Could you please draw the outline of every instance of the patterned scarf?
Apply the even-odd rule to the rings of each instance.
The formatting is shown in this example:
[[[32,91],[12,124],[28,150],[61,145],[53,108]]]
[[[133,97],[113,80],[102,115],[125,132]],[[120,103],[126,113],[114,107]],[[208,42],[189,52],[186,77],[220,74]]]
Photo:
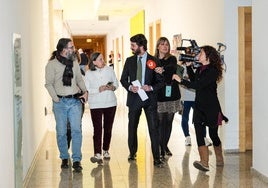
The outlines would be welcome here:
[[[72,69],[73,65],[73,61],[66,58],[60,55],[57,55],[56,57],[58,61],[62,63],[64,65],[66,65],[63,75],[62,79],[64,87],[65,86],[71,86],[72,83],[71,79],[72,81],[73,75],[73,71]]]

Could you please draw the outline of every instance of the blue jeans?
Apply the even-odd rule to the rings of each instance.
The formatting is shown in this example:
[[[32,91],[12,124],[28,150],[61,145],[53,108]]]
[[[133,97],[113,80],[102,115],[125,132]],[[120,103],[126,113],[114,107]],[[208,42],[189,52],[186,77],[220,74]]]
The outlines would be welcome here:
[[[190,109],[192,108],[193,110],[194,106],[194,101],[183,101],[183,110],[181,123],[183,132],[185,137],[190,136],[189,133],[189,123],[188,125],[189,117]]]
[[[188,121],[189,123],[189,117],[190,109],[192,108],[194,111],[195,102],[193,101],[183,101],[183,110],[181,123],[184,135],[186,136],[184,137],[190,136],[189,131],[189,126]],[[206,135],[206,127],[204,127],[203,134],[205,138]]]
[[[73,162],[80,161],[81,161],[82,157],[81,151],[82,141],[81,121],[81,117],[82,109],[81,103],[78,99],[72,98],[61,98],[59,102],[54,102],[53,100],[53,110],[56,122],[56,126],[57,142],[60,154],[60,158],[63,159],[67,159],[70,157],[68,152],[67,135],[66,137],[67,129],[67,118],[69,119],[71,128],[72,144],[72,156]]]

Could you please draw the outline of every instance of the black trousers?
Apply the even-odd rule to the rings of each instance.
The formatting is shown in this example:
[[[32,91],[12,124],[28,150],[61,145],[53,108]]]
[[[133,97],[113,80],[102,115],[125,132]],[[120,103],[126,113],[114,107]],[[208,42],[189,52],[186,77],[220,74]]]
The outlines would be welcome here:
[[[204,123],[194,123],[195,130],[196,134],[196,138],[198,147],[201,146],[205,145],[204,136],[204,129],[206,128]],[[209,135],[212,141],[214,146],[219,146],[221,143],[221,141],[218,135],[218,126],[214,127],[209,127]]]
[[[159,131],[160,143],[161,151],[161,155],[165,155],[166,150],[167,152],[168,144],[171,134],[172,130],[172,125],[175,113],[170,113],[166,112],[164,113],[158,113],[158,119]]]
[[[137,130],[142,109],[144,109],[148,126],[151,143],[151,147],[154,160],[159,160],[160,156],[159,147],[159,133],[157,119],[157,107],[155,106],[147,105],[149,106],[145,106],[138,109],[133,109],[129,108],[128,119],[129,117],[128,130],[128,145],[130,153],[130,155],[135,155],[137,151],[138,147],[138,143]]]

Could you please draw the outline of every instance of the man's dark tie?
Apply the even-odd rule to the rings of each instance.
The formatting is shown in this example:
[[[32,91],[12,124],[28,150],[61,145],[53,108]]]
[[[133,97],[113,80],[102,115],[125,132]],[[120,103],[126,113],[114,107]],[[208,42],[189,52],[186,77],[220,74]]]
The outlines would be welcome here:
[[[138,57],[137,68],[137,80],[139,80],[142,85],[142,62],[141,61],[142,57]]]

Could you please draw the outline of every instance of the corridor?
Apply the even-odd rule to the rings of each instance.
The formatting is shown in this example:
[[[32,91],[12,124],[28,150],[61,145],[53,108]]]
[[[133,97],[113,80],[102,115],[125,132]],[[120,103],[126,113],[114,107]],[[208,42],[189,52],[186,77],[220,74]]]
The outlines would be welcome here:
[[[82,173],[73,172],[71,168],[61,170],[60,166],[61,162],[56,143],[55,131],[49,131],[46,135],[42,145],[39,150],[34,163],[30,170],[30,176],[26,178],[24,187],[31,188],[89,188],[93,187],[98,188],[184,188],[196,187],[203,188],[211,187],[234,188],[255,187],[257,188],[268,187],[260,178],[254,176],[251,170],[252,162],[252,154],[249,152],[238,154],[224,154],[225,162],[225,167],[216,168],[214,151],[212,147],[209,148],[210,152],[210,171],[206,173],[199,171],[193,167],[192,163],[199,158],[196,145],[193,126],[190,126],[190,132],[192,140],[192,146],[185,146],[183,133],[180,126],[180,115],[176,114],[173,125],[172,135],[169,143],[169,147],[174,156],[168,158],[163,168],[154,167],[152,157],[149,137],[144,114],[141,117],[138,132],[139,145],[136,162],[128,162],[127,158],[129,154],[127,143],[127,109],[123,98],[122,91],[118,91],[117,95],[121,100],[119,101],[114,125],[110,151],[111,157],[110,161],[104,161],[104,164],[99,166],[90,162],[90,158],[93,154],[92,126],[89,109],[87,105],[82,124],[83,128],[83,143],[82,148],[83,158],[81,162],[83,167]],[[47,116],[49,125],[54,129],[55,123],[53,113]]]

